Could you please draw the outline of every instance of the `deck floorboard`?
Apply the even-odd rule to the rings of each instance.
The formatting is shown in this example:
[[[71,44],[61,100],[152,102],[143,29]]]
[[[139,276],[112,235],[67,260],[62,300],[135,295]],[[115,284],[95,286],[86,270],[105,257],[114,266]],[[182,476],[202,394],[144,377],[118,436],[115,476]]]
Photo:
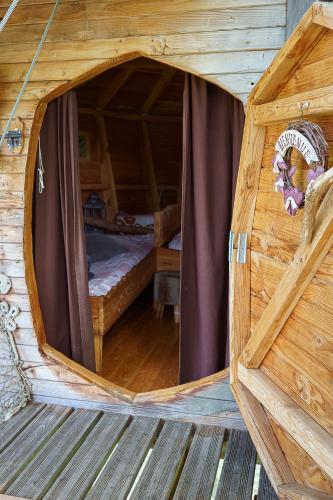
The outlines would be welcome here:
[[[252,498],[257,454],[247,431],[231,430],[221,426],[180,422],[175,420],[118,414],[87,409],[74,409],[70,407],[31,405],[7,422],[0,424],[0,433],[2,448],[0,455],[0,494],[31,499],[60,500],[77,499],[109,500],[113,499],[200,500],[247,500]],[[257,500],[277,500],[276,496],[262,468]]]

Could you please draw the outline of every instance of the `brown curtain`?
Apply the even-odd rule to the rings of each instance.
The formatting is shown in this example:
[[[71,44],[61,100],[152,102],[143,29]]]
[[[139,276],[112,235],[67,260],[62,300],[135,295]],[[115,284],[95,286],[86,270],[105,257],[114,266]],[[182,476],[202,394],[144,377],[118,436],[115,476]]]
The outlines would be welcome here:
[[[42,314],[48,343],[61,352],[87,368],[95,370],[94,348],[88,290],[87,266],[83,228],[79,174],[78,117],[76,95],[73,90],[49,104],[44,120],[41,132],[41,150],[45,172],[44,177],[45,190],[40,194],[38,189],[39,179],[36,171],[34,201],[34,255],[35,271]]]
[[[180,383],[183,383],[209,375],[222,369],[228,364],[228,272],[227,251],[234,193],[237,175],[244,122],[244,113],[242,103],[223,90],[194,76],[186,75],[184,95],[183,150],[183,194],[181,313]]]

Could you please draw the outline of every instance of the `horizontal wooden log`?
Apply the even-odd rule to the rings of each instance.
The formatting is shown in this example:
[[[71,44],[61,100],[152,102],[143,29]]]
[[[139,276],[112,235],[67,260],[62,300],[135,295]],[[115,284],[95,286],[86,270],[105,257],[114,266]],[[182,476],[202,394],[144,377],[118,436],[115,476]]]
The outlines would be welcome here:
[[[333,437],[331,436],[289,397],[283,392],[264,374],[258,369],[247,369],[239,362],[238,369],[239,377],[241,381],[261,403],[274,418],[283,428],[288,429],[288,432],[295,440],[315,461],[332,479],[333,477],[333,465],[332,461],[333,451]]]
[[[23,226],[24,214],[23,210],[19,209],[0,209],[0,227],[2,226],[21,227]]]
[[[68,83],[68,80],[63,80],[65,81],[55,82],[42,81],[38,82],[30,82],[27,87],[21,99],[23,101],[34,101],[42,99],[46,97],[50,93],[56,89],[59,85]],[[0,83],[0,93],[2,101],[12,101],[16,99],[21,89],[21,84],[17,83]]]
[[[300,104],[308,103],[308,107],[303,109],[303,114],[304,118],[314,116],[331,115],[333,111],[333,86],[326,87],[301,93],[289,97],[281,98],[269,103],[255,106],[254,113],[254,120],[257,125],[266,125],[283,120],[294,120],[299,118],[301,113]]]
[[[12,227],[3,225],[4,226],[0,226],[0,242],[17,243],[23,243],[23,223],[21,227],[17,227],[17,225]]]
[[[132,2],[132,9],[122,9],[122,12],[115,12],[108,0],[100,0],[98,10],[94,1],[78,2],[68,2],[61,4],[57,12],[55,23],[91,19],[97,20],[112,19],[114,36],[135,35],[149,35],[161,33],[199,31],[211,30],[217,27],[224,27],[229,29],[244,29],[256,27],[285,26],[286,22],[286,16],[285,3],[253,5],[241,8],[233,6],[226,8],[221,8],[221,4],[211,9],[202,7],[197,11],[192,7],[187,6],[184,11],[180,8],[169,8],[166,15],[165,8],[159,9],[155,5],[145,5],[146,9],[141,9],[140,15]],[[45,24],[50,15],[50,4],[41,4],[38,9],[32,9],[27,5],[15,10],[7,23],[7,27],[18,25]],[[0,7],[0,16],[5,15],[6,9]]]

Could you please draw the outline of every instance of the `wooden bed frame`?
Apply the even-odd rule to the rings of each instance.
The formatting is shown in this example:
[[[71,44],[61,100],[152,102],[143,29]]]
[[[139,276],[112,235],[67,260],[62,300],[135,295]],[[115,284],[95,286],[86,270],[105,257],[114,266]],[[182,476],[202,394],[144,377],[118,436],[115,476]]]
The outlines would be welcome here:
[[[154,214],[155,220],[155,248],[124,277],[107,295],[101,296],[90,296],[90,300],[92,315],[96,365],[96,371],[98,372],[102,370],[103,348],[103,337],[152,280],[155,272],[158,270],[178,270],[180,267],[180,252],[161,247],[168,241],[180,230],[180,205],[171,205]],[[103,227],[106,231],[115,232],[123,232],[123,228],[108,224],[101,220],[97,221],[90,218],[85,222],[98,227]],[[178,257],[178,267],[165,267],[162,269],[158,268],[163,262],[176,261]],[[178,254],[177,257],[162,258],[162,254],[170,253],[174,254]]]

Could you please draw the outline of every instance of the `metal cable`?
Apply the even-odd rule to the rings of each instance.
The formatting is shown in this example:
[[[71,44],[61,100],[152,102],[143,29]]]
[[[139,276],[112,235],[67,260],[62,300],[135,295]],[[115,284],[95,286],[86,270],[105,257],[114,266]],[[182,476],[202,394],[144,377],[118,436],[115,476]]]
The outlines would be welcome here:
[[[22,96],[25,91],[31,75],[42,48],[50,27],[52,23],[56,13],[58,7],[61,0],[57,0],[53,8],[52,12],[46,25],[43,34],[39,43],[33,59],[28,70],[21,88],[11,112],[3,132],[0,139],[0,150],[1,150],[3,143],[8,132],[10,128],[11,123],[16,112]]]
[[[19,0],[13,0],[7,11],[5,15],[1,20],[0,25],[0,32],[2,31],[13,12],[16,6],[19,2]]]

